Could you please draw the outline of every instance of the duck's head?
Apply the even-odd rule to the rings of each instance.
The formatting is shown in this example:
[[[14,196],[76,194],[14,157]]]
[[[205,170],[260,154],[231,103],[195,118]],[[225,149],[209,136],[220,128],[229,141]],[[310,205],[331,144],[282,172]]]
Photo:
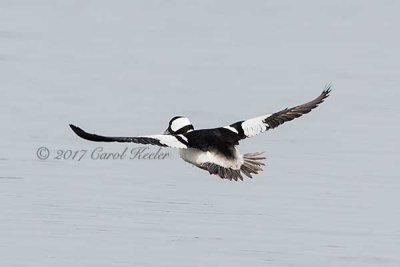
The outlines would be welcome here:
[[[177,117],[174,117],[170,120],[168,128],[165,130],[163,134],[170,135],[184,134],[186,133],[194,130],[194,128],[189,119],[185,117],[179,116],[175,116]]]

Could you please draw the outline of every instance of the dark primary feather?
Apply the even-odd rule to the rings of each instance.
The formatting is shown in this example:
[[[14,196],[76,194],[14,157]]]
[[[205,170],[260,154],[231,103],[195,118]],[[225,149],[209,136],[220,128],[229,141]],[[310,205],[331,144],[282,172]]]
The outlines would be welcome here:
[[[110,137],[93,134],[85,132],[85,131],[78,127],[74,125],[70,124],[71,129],[80,137],[87,140],[91,141],[100,142],[129,142],[154,145],[166,147],[167,145],[160,143],[160,141],[156,139],[147,137]]]
[[[328,85],[322,93],[318,97],[311,101],[304,104],[289,108],[284,109],[271,115],[266,117],[262,122],[266,127],[265,131],[275,128],[284,123],[290,121],[303,115],[308,113],[315,108],[320,104],[328,97],[331,90],[331,85]],[[234,128],[238,131],[235,138],[231,138],[234,142],[236,137],[237,142],[242,139],[249,137],[245,135],[242,124],[247,121],[243,120],[229,125]]]
[[[311,101],[304,104],[282,110],[273,114],[265,119],[266,120],[262,121],[268,125],[267,129],[272,129],[277,127],[285,122],[290,121],[303,115],[308,113],[315,108],[326,99],[331,91],[331,86],[329,85],[321,94],[320,96]]]

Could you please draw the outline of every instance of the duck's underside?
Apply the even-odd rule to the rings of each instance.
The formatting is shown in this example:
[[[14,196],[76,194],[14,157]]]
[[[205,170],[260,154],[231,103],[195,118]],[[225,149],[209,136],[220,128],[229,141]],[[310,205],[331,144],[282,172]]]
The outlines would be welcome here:
[[[249,153],[243,155],[243,163],[239,169],[227,168],[211,162],[206,162],[196,166],[200,168],[206,170],[211,174],[217,175],[223,179],[236,180],[234,181],[243,180],[242,172],[246,177],[252,178],[252,174],[257,174],[263,169],[260,167],[266,165],[261,161],[267,158],[262,156],[263,152],[257,152],[255,153]]]

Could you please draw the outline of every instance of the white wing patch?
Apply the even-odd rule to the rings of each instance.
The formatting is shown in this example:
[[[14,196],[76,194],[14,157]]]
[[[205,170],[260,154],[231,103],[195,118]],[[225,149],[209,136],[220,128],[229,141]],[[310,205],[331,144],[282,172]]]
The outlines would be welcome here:
[[[243,122],[242,122],[241,126],[244,132],[244,133],[247,137],[251,137],[263,132],[264,132],[268,129],[269,125],[263,122],[264,120],[270,116],[272,116],[269,114],[267,115],[265,115],[250,119]]]
[[[186,137],[182,134],[177,135],[181,138],[187,143],[188,141],[187,137]]]
[[[175,148],[179,148],[186,149],[187,147],[185,144],[180,141],[179,140],[178,138],[172,135],[149,135],[145,136],[140,136],[143,137],[151,138],[159,140],[160,143],[165,145],[169,147]],[[185,141],[187,142],[187,138],[182,135],[177,135],[179,136]]]
[[[228,126],[224,126],[226,127],[222,127],[229,130],[237,134],[238,134],[238,132],[234,127]]]

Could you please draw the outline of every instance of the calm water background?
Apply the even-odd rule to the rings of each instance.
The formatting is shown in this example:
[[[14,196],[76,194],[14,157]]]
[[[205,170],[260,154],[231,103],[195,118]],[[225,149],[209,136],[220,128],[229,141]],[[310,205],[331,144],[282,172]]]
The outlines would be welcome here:
[[[400,191],[399,162],[400,82],[399,1],[249,1],[28,1],[0,0],[0,266],[400,266]],[[37,147],[47,146],[53,154],[58,149],[93,149],[99,145],[76,138],[67,123],[74,123],[90,131],[112,135],[127,135],[161,133],[173,115],[187,115],[197,128],[215,127],[301,103],[316,97],[328,82],[334,83],[331,97],[311,114],[241,144],[241,152],[267,151],[266,170],[254,179],[238,183],[220,180],[179,160],[175,150],[165,150],[172,155],[163,161],[125,160],[39,160],[36,156]],[[119,152],[125,144],[108,144],[103,146],[107,151]]]

